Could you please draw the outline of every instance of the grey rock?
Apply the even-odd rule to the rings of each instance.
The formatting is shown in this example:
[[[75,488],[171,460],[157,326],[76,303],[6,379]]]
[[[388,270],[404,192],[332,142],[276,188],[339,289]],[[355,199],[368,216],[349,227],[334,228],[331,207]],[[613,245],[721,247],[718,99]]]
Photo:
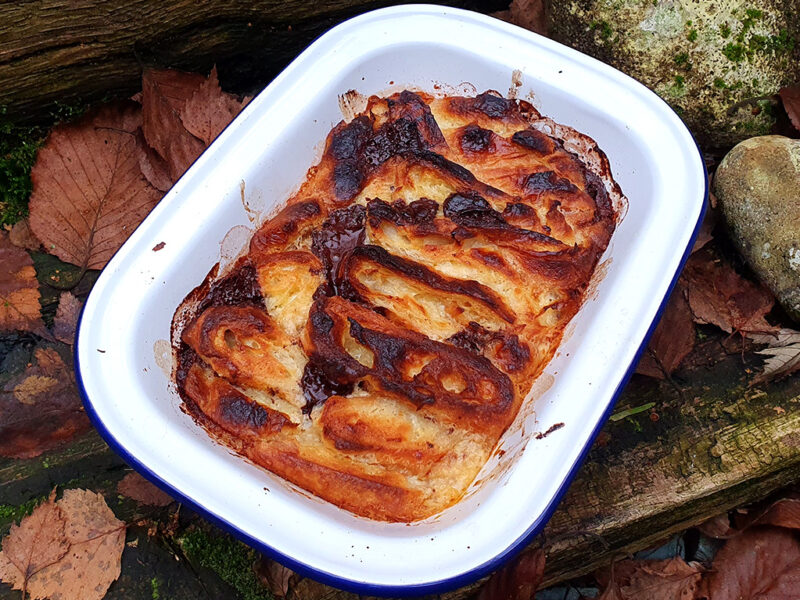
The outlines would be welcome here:
[[[800,81],[800,0],[610,0],[552,0],[549,5],[548,26],[551,37],[608,63],[639,80],[666,100],[684,120],[700,143],[706,146],[730,145],[752,136],[768,133],[774,121],[773,106],[767,98],[784,86]]]
[[[800,322],[800,141],[780,136],[763,136],[749,139],[735,146],[719,165],[715,178],[715,191],[734,243],[759,277],[772,290],[787,312],[795,321]]]

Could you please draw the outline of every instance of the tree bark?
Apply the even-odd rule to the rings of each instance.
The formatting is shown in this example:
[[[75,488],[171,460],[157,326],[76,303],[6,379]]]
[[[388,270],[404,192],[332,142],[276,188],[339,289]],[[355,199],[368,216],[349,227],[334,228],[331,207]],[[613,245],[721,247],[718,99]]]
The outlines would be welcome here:
[[[139,90],[142,66],[160,66],[207,72],[217,63],[223,87],[242,93],[258,91],[312,40],[337,23],[353,15],[393,3],[387,0],[227,0],[222,2],[207,0],[0,0],[0,107],[5,107],[5,118],[15,122],[46,121],[58,103],[68,105],[94,102],[110,96],[130,95]],[[485,11],[503,8],[504,0],[451,0],[444,3]]]

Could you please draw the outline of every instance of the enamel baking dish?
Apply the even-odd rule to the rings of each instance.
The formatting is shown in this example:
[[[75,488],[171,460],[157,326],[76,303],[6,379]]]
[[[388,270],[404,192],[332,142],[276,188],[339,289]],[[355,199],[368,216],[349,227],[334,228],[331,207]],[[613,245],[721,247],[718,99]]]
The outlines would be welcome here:
[[[419,595],[462,586],[501,566],[541,530],[556,507],[630,374],[691,246],[703,212],[707,183],[699,151],[687,129],[663,101],[631,78],[595,60],[538,35],[483,15],[449,8],[420,5],[382,9],[348,21],[318,39],[258,95],[186,173],[106,266],[85,305],[76,346],[76,369],[88,413],[108,443],[147,478],[249,544],[306,576],[362,594]],[[492,88],[531,101],[541,113],[594,138],[609,157],[613,173],[630,204],[597,270],[585,304],[566,329],[565,340],[491,458],[462,501],[435,517],[413,524],[386,524],[357,517],[310,495],[246,461],[215,442],[183,412],[171,378],[170,322],[177,306],[218,261],[229,265],[255,228],[287,200],[320,156],[325,136],[360,97],[408,88],[437,93],[479,93]],[[535,435],[563,423],[546,437]]]

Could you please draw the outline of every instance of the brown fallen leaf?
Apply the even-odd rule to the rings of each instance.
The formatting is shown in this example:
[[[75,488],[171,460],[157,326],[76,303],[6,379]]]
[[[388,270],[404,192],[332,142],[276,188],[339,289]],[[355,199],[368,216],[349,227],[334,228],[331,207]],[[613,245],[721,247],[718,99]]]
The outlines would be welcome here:
[[[225,128],[242,109],[244,104],[235,97],[222,91],[218,79],[216,67],[214,67],[209,76],[187,102],[180,114],[183,125],[191,133],[200,139],[208,146]]]
[[[125,475],[121,481],[117,484],[117,492],[144,505],[161,507],[166,506],[172,503],[173,499],[164,492],[135,472],[132,472]]]
[[[792,374],[800,370],[800,332],[787,328],[783,328],[771,333],[764,334],[754,333],[747,334],[748,339],[760,344],[768,344],[768,348],[763,348],[755,353],[768,357],[765,362],[763,372],[756,376],[752,382],[753,385],[763,382],[781,378]]]
[[[132,100],[104,105],[75,122],[54,128],[38,155],[32,171],[33,190],[29,204],[31,229],[42,242],[46,250],[64,261],[89,269],[101,269],[159,200],[162,194],[147,182],[139,166],[139,150],[136,143],[136,133],[141,124],[141,110]]]
[[[120,575],[120,565],[125,537],[125,524],[116,518],[101,494],[86,490],[73,489],[65,491],[62,498],[53,505],[53,496],[22,521],[11,539],[11,533],[3,540],[3,549],[0,553],[0,579],[20,590],[25,590],[33,599],[48,598],[55,600],[102,600],[111,583]],[[20,555],[33,557],[40,551],[46,555],[46,560],[37,556],[28,562],[19,560]],[[41,538],[53,546],[52,550],[41,548]]]
[[[619,589],[615,592],[621,600],[685,600],[694,598],[703,575],[703,570],[698,563],[688,563],[678,556],[669,559],[659,560],[625,560],[614,564],[613,583],[610,571],[602,571],[597,574],[598,581],[607,585],[606,589],[615,586]]]
[[[139,165],[140,169],[147,180],[151,185],[160,191],[165,192],[172,187],[174,180],[170,177],[169,168],[166,161],[159,156],[147,143],[141,130],[138,130],[136,138],[137,144]]]
[[[532,600],[543,578],[545,563],[545,553],[542,549],[527,550],[500,570],[494,573],[482,587],[477,598],[481,600]]]
[[[54,318],[53,331],[54,336],[60,341],[73,346],[78,321],[82,307],[82,302],[70,292],[62,292],[59,299],[59,303],[56,314]]]
[[[3,266],[0,270],[0,331],[40,331],[44,329],[44,324],[41,318],[39,298],[40,298],[39,286],[33,262],[29,254],[24,250],[15,246],[10,242],[8,233],[0,230],[0,262]]]
[[[528,29],[542,35],[547,35],[547,27],[544,0],[513,0],[509,8],[509,12],[510,22],[521,27]]]
[[[770,527],[757,527],[747,530],[742,534],[729,540],[718,552],[713,562],[711,572],[704,583],[701,597],[713,600],[797,600],[800,587],[800,543],[794,533],[785,529]]]
[[[778,330],[766,321],[765,316],[774,306],[774,298],[765,288],[738,275],[731,265],[705,247],[690,257],[681,277],[686,287],[689,306],[696,322],[716,325],[727,333],[740,332],[744,334],[754,332],[770,332]]]
[[[37,250],[40,248],[41,244],[33,234],[30,229],[28,219],[26,218],[14,224],[9,232],[9,239],[12,244],[20,248],[28,250]]]
[[[0,390],[0,455],[12,458],[32,458],[90,428],[90,423],[84,412],[75,386],[71,367],[66,364],[59,353],[51,347],[39,347],[34,350],[32,362],[24,372],[10,378]]]
[[[205,80],[202,76],[169,70],[146,70],[143,75],[142,105],[143,131],[146,141],[166,163],[171,181],[176,181],[204,150],[205,146],[201,140],[192,134],[185,128],[180,115],[189,99],[199,90]]]
[[[293,571],[285,567],[279,563],[266,557],[262,556],[254,565],[254,572],[261,583],[266,586],[274,597],[280,599],[287,597],[292,586],[292,579],[297,577]]]
[[[650,340],[646,351],[636,368],[637,373],[661,379],[672,374],[695,346],[695,329],[683,286],[679,283],[674,289],[659,323]]]
[[[792,497],[779,499],[765,508],[755,511],[749,511],[743,514],[737,516],[736,522],[738,527],[742,529],[749,527],[763,525],[771,525],[791,529],[800,530],[800,498]]]
[[[701,249],[714,239],[713,235],[713,231],[716,226],[718,218],[716,211],[711,209],[707,211],[699,231],[691,252],[692,254]]]
[[[796,86],[784,87],[778,92],[783,103],[784,108],[793,126],[800,132],[800,85],[794,85]]]
[[[56,563],[69,551],[70,545],[66,537],[66,520],[61,510],[55,503],[55,489],[47,500],[38,505],[30,515],[22,519],[19,525],[12,525],[8,535],[4,538],[0,555],[0,579],[7,582],[21,578],[18,588],[22,590],[22,597],[25,598],[29,579],[44,568]]]

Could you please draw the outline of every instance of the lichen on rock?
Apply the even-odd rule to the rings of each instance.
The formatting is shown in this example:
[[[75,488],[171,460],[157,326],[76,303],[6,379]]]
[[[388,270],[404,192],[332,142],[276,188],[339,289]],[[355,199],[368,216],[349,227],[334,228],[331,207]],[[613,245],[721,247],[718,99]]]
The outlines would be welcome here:
[[[764,98],[775,94],[780,87],[796,82],[800,77],[800,11],[797,0],[760,0],[757,4],[745,0],[560,0],[551,3],[548,15],[549,32],[553,38],[603,60],[636,78],[664,98],[685,121],[700,142],[710,146],[728,145],[754,135],[768,133],[773,123],[772,104]]]

